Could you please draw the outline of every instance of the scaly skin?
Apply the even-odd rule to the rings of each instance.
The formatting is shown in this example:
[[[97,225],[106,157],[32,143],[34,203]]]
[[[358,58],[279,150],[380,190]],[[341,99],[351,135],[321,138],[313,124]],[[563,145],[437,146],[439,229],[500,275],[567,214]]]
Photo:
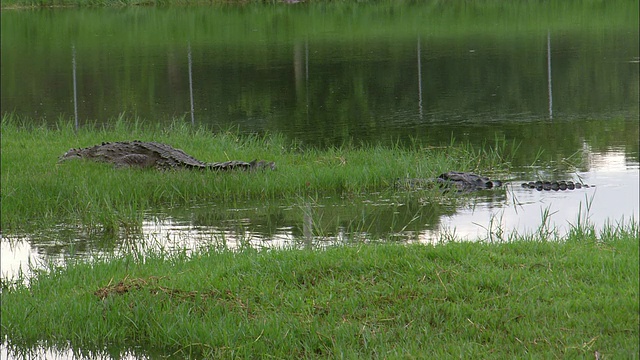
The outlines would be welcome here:
[[[552,181],[554,182],[546,181],[538,181],[534,182],[523,183],[522,187],[530,189],[535,189],[539,191],[546,190],[555,190],[553,191],[562,190],[571,190],[584,188],[588,188],[591,186],[587,184],[575,183],[572,181]]]
[[[129,142],[108,142],[90,147],[78,149],[71,149],[60,158],[58,162],[74,159],[84,159],[101,162],[111,163],[118,167],[130,167],[153,168],[164,170],[180,168],[222,171],[239,169],[246,170],[268,169],[275,170],[274,162],[258,161],[247,162],[234,160],[234,161],[206,163],[196,159],[183,151],[162,143],[137,141]]]
[[[413,178],[409,179],[398,179],[396,182],[396,187],[412,189],[416,189],[432,187],[437,184],[438,186],[449,189],[455,189],[462,192],[466,192],[489,189],[502,186],[503,182],[498,180],[490,180],[489,178],[476,174],[465,172],[450,171],[442,174],[434,179]],[[539,191],[546,190],[570,190],[593,187],[593,185],[582,184],[571,181],[535,181],[521,184],[523,188],[534,189]]]

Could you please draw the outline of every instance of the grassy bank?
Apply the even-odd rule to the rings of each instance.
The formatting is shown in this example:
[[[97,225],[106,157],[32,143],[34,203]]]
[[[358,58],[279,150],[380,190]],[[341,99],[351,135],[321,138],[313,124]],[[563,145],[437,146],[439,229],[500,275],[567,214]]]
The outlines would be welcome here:
[[[133,256],[52,268],[31,280],[31,285],[6,288],[2,291],[2,333],[19,348],[38,342],[52,346],[77,347],[87,351],[132,347],[156,350],[181,357],[252,358],[264,357],[285,358],[535,358],[593,358],[597,351],[603,359],[638,358],[638,227],[634,223],[596,233],[588,229],[575,230],[562,243],[536,239],[500,244],[452,243],[438,246],[386,244],[331,248],[325,251],[289,250],[222,252],[211,251],[190,255],[150,254],[142,261]]]
[[[1,171],[2,231],[63,222],[115,227],[140,223],[143,212],[149,209],[166,206],[180,206],[196,203],[233,203],[240,200],[266,201],[330,195],[347,195],[393,188],[394,180],[400,177],[431,177],[448,170],[479,171],[486,174],[505,168],[513,148],[499,142],[492,147],[476,149],[464,144],[453,144],[449,147],[433,149],[416,146],[408,148],[347,144],[341,147],[323,150],[303,148],[277,135],[242,136],[232,131],[214,131],[203,128],[196,128],[179,121],[166,125],[145,125],[133,120],[120,119],[111,127],[85,127],[75,132],[72,125],[64,123],[55,128],[21,125],[19,119],[6,114],[2,120]],[[241,172],[219,173],[208,171],[159,171],[151,169],[116,169],[108,164],[74,161],[57,164],[58,157],[71,148],[92,146],[105,141],[121,141],[134,139],[167,143],[203,161],[214,161],[266,159],[276,162],[278,170],[252,173]]]

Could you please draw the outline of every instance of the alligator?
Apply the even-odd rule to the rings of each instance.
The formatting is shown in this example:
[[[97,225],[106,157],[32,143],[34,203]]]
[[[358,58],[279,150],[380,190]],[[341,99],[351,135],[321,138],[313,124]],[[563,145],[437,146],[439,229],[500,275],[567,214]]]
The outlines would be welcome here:
[[[540,180],[534,182],[522,183],[522,188],[535,189],[539,191],[546,190],[555,190],[553,191],[562,190],[571,190],[585,188],[594,187],[591,185],[570,181],[563,181],[565,180],[557,181],[538,181]]]
[[[167,170],[180,168],[210,170],[216,171],[241,170],[275,169],[275,163],[262,160],[247,162],[235,160],[223,162],[206,163],[196,159],[183,151],[162,143],[137,141],[107,142],[90,147],[77,149],[72,148],[59,158],[59,162],[74,159],[84,159],[115,164],[116,167],[128,167],[155,168],[161,170]]]
[[[487,177],[467,172],[450,171],[439,175],[436,179],[430,178],[426,179],[420,178],[397,179],[396,183],[396,187],[411,189],[415,189],[428,188],[437,185],[442,188],[450,189],[454,189],[461,192],[465,192],[489,189],[502,186],[504,182],[499,180],[492,180]],[[572,181],[534,181],[522,183],[522,188],[535,189],[539,191],[546,190],[570,190],[593,187],[590,185],[579,183],[575,183]]]

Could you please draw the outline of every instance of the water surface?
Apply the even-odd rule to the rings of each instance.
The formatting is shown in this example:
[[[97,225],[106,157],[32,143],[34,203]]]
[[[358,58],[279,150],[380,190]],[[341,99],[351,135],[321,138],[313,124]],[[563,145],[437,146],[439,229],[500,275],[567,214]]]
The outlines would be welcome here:
[[[218,129],[236,128],[242,133],[280,133],[306,147],[326,147],[349,143],[420,143],[427,146],[448,146],[452,141],[467,141],[481,147],[498,139],[520,144],[510,170],[514,181],[501,190],[434,200],[417,193],[374,193],[345,198],[303,199],[295,203],[196,204],[180,209],[153,209],[140,227],[113,234],[66,224],[29,233],[2,233],[2,277],[13,277],[30,263],[59,262],[131,251],[195,249],[201,246],[308,247],[319,248],[338,243],[384,241],[435,243],[452,239],[503,241],[512,233],[528,233],[551,229],[562,235],[586,221],[600,229],[607,223],[637,221],[639,212],[639,67],[638,2],[614,1],[601,8],[598,4],[498,4],[482,6],[464,3],[376,4],[304,4],[268,6],[167,8],[77,9],[2,12],[1,111],[27,116],[54,126],[58,118],[77,119],[78,126],[111,123],[119,116],[166,123],[178,115],[186,122]],[[581,181],[597,186],[576,191],[540,192],[522,189],[517,182],[540,179]]]
[[[639,105],[637,17],[628,14],[639,5],[621,0],[605,10],[584,4],[562,9],[527,4],[486,6],[468,5],[350,5],[304,4],[273,6],[107,9],[73,9],[38,11],[2,11],[2,112],[12,112],[54,125],[60,118],[77,119],[78,127],[112,122],[119,116],[161,122],[180,116],[185,122],[217,129],[237,128],[242,133],[281,133],[303,146],[322,147],[351,143],[420,143],[427,146],[447,146],[453,141],[467,141],[478,146],[492,145],[497,139],[520,145],[510,168],[516,186],[443,205],[416,195],[363,194],[361,198],[301,200],[299,204],[245,204],[239,209],[222,204],[197,204],[181,209],[157,209],[134,234],[99,234],[67,224],[29,234],[2,234],[6,254],[33,253],[38,260],[116,250],[130,237],[143,237],[142,243],[162,244],[176,236],[200,245],[202,237],[235,244],[249,239],[251,244],[263,246],[305,244],[311,235],[317,241],[339,242],[349,238],[433,241],[450,232],[468,239],[484,237],[490,224],[501,224],[505,231],[521,233],[537,229],[544,208],[554,215],[548,220],[563,233],[588,209],[588,218],[601,227],[607,220],[638,218]],[[598,187],[579,191],[537,193],[516,188],[517,181],[541,179],[587,181]],[[24,263],[24,255],[14,262],[3,262],[3,272],[16,272],[12,263]]]

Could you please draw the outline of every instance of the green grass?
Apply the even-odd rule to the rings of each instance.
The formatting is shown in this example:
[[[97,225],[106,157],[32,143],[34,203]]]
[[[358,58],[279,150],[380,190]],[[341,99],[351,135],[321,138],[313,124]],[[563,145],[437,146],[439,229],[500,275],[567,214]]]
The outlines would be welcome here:
[[[506,168],[514,148],[500,141],[481,150],[465,144],[453,144],[446,148],[433,149],[417,146],[410,147],[346,144],[340,147],[323,150],[305,149],[277,135],[238,135],[237,131],[216,131],[193,127],[177,120],[169,125],[147,125],[135,120],[118,119],[112,127],[87,126],[75,133],[72,125],[62,122],[55,128],[25,125],[16,116],[6,115],[2,119],[1,170],[2,228],[4,232],[46,226],[63,222],[116,229],[122,226],[140,225],[144,211],[170,206],[184,206],[196,203],[223,203],[228,205],[238,201],[296,200],[306,197],[358,194],[393,188],[394,181],[400,177],[432,177],[449,170],[476,171],[487,174]],[[111,165],[91,162],[73,161],[57,164],[58,157],[71,148],[91,146],[106,141],[118,141],[135,139],[163,142],[182,149],[202,161],[213,161],[265,159],[276,162],[278,170],[253,173],[240,172],[220,173],[205,171],[158,171],[150,169],[116,169]]]
[[[326,250],[204,251],[190,255],[146,254],[143,260],[133,255],[50,268],[30,280],[30,285],[4,286],[2,293],[2,331],[11,346],[23,349],[33,344],[78,348],[86,352],[104,349],[155,349],[161,353],[193,358],[492,358],[593,358],[596,351],[605,359],[638,359],[638,324],[639,240],[637,223],[607,228],[600,233],[586,227],[572,232],[564,241],[547,241],[533,236],[508,243],[450,243],[438,246],[385,244],[334,247]]]

